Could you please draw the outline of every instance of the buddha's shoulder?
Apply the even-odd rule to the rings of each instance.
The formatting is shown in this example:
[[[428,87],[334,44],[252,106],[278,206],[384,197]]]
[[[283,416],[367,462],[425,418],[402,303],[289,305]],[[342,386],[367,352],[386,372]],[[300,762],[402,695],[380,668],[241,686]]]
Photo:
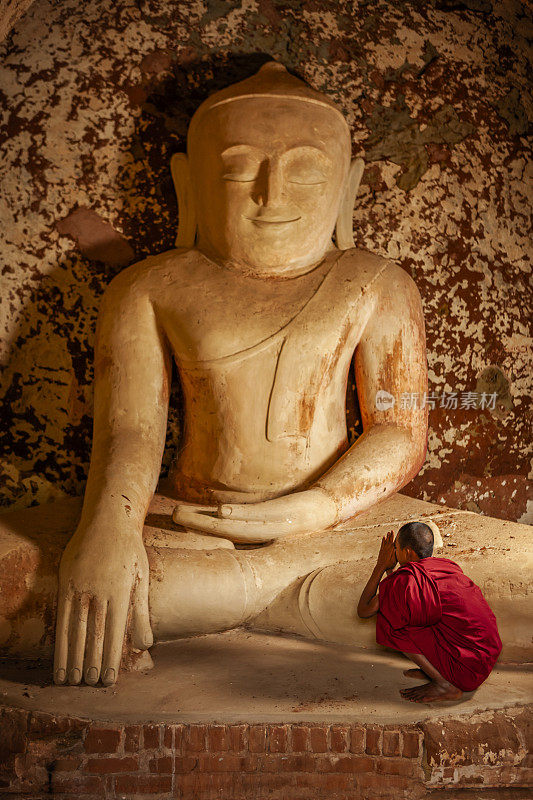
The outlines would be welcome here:
[[[394,290],[403,293],[418,292],[416,284],[410,274],[397,263],[387,258],[363,248],[352,248],[343,252],[339,267],[342,276],[353,281],[366,292],[372,288],[375,292]]]
[[[150,256],[127,267],[115,276],[110,283],[107,291],[122,294],[141,291],[151,294],[167,282],[174,282],[176,278],[185,277],[189,274],[193,273],[198,261],[198,254],[196,250],[175,248],[156,255]]]

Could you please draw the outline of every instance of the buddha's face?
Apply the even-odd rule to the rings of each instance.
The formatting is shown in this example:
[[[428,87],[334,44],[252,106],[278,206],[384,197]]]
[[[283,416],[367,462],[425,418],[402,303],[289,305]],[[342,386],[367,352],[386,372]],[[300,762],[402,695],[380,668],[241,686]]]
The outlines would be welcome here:
[[[326,107],[302,101],[258,97],[241,99],[214,108],[207,112],[189,140],[189,154],[198,222],[198,247],[217,260],[260,275],[284,275],[317,263],[332,245],[331,239],[342,197],[350,159],[350,144],[348,128],[339,115]]]

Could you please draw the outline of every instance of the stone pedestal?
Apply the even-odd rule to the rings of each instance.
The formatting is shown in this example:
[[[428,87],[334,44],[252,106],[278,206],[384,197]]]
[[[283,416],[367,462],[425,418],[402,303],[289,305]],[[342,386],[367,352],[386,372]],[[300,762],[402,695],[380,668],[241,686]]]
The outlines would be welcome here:
[[[527,705],[532,677],[521,664],[500,665],[481,688],[458,703],[424,707],[401,700],[399,689],[414,683],[402,675],[407,660],[396,654],[240,630],[158,645],[152,650],[155,667],[146,674],[127,672],[115,688],[56,687],[49,684],[49,669],[13,664],[0,681],[0,691],[5,705],[0,720],[0,796],[76,798],[181,798],[185,800],[240,800],[262,798],[316,800],[394,798],[445,797],[494,800],[510,787],[523,787],[513,798],[524,800],[533,781],[528,754],[533,708]]]
[[[117,798],[258,799],[416,798],[428,795],[439,798],[488,798],[525,797],[532,782],[527,737],[531,727],[531,675],[525,662],[531,659],[527,582],[531,571],[531,528],[396,495],[337,532],[340,550],[369,570],[383,533],[411,519],[435,520],[442,534],[443,546],[437,553],[456,560],[482,588],[497,615],[504,646],[500,662],[485,684],[461,702],[424,707],[401,700],[398,690],[413,683],[401,674],[408,664],[402,656],[376,647],[371,623],[362,646],[354,647],[347,641],[344,620],[354,609],[338,609],[330,643],[294,635],[274,636],[275,620],[291,631],[291,606],[285,592],[248,627],[156,645],[152,650],[153,670],[124,673],[115,688],[57,687],[50,684],[57,563],[67,537],[75,526],[81,504],[73,500],[3,516],[0,543],[0,578],[2,595],[4,655],[0,688],[3,708],[0,724],[0,797]],[[157,495],[146,520],[145,541],[149,547],[172,547],[171,501]],[[15,654],[26,653],[25,660],[14,660]],[[319,628],[326,623],[318,617],[313,621]]]

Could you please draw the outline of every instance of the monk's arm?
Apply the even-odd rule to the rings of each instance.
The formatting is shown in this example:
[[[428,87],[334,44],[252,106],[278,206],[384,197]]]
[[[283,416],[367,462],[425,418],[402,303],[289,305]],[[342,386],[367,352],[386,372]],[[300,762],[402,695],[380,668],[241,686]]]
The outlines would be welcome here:
[[[414,282],[406,272],[392,263],[382,273],[375,287],[374,306],[355,352],[355,374],[364,432],[349,449],[315,484],[334,501],[337,512],[336,522],[342,522],[370,507],[403,487],[418,473],[424,461],[427,447],[427,408],[421,408],[421,398],[427,390],[427,369],[424,322],[420,295]],[[391,405],[376,405],[376,398],[381,390],[392,397]],[[401,402],[402,394],[405,398],[418,397],[417,403]]]
[[[383,537],[376,565],[361,595],[357,609],[357,613],[360,618],[369,618],[375,615],[379,609],[379,598],[377,594],[379,585],[385,573],[390,574],[392,571],[396,562],[396,557],[394,545],[394,536],[392,531],[391,531]]]
[[[357,609],[357,613],[360,618],[369,618],[375,615],[379,609],[379,598],[377,595],[377,589],[385,571],[376,565],[361,595]]]
[[[164,337],[158,326],[148,293],[144,288],[143,273],[137,265],[125,271],[112,281],[104,296],[98,321],[95,354],[95,395],[93,449],[81,520],[61,560],[54,672],[56,683],[79,683],[83,676],[88,683],[95,684],[100,676],[107,685],[117,678],[129,606],[133,598],[133,633],[135,646],[142,650],[151,645],[152,639],[148,610],[148,563],[142,540],[144,518],[157,484],[165,438],[169,389],[170,362]]]

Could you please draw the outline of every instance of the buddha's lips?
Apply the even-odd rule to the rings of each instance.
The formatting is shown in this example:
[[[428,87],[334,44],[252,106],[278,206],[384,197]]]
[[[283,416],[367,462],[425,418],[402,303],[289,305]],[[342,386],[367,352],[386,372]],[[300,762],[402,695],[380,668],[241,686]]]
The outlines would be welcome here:
[[[255,223],[266,224],[285,224],[298,221],[302,218],[300,216],[287,219],[282,219],[263,217],[248,217],[246,218]]]

